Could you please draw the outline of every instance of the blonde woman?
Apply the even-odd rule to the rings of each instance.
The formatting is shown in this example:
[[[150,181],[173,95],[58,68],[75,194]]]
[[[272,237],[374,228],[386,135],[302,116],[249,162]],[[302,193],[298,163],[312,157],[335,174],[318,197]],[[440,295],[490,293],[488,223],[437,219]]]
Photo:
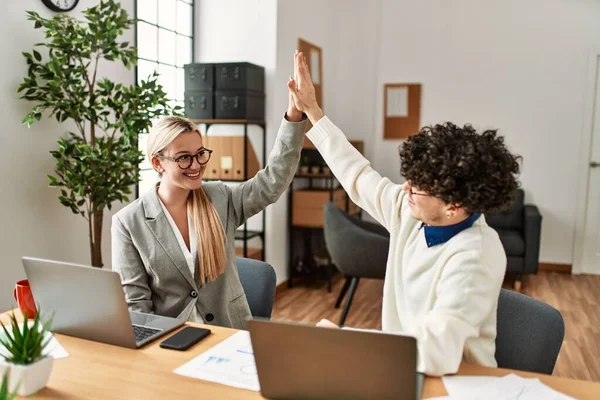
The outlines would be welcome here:
[[[186,119],[172,116],[163,118],[154,125],[149,135],[148,156],[153,167],[161,176],[160,183],[112,217],[112,266],[120,274],[129,310],[180,318],[189,321],[245,329],[247,319],[251,316],[246,297],[238,277],[235,258],[234,237],[237,228],[253,215],[275,202],[289,185],[297,167],[304,138],[305,126],[302,115],[290,101],[267,165],[250,180],[232,187],[219,182],[201,182],[212,151],[204,146],[201,133],[195,124]]]

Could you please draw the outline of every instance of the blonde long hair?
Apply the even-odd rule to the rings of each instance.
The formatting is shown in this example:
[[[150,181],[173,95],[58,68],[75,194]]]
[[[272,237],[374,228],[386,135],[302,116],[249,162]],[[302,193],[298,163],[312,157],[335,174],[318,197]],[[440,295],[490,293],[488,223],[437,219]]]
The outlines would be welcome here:
[[[226,264],[225,241],[224,228],[215,208],[202,187],[198,189],[191,191],[187,201],[187,209],[191,213],[197,238],[197,244],[199,271],[199,282],[203,284],[215,280],[224,272]],[[174,116],[167,116],[159,119],[153,126],[149,135],[147,152],[150,163],[152,163],[152,159],[163,151],[181,134],[195,132],[202,137],[200,130],[193,122],[185,118]]]

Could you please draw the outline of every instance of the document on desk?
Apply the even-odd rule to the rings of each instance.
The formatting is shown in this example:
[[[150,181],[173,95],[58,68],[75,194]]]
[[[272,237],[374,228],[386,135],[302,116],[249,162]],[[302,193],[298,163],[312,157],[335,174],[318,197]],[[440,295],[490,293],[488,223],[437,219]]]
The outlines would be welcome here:
[[[41,352],[45,356],[50,356],[56,359],[64,358],[70,355],[52,334],[48,332],[43,340],[49,340],[49,342],[45,349]],[[0,356],[10,356],[10,353],[4,346],[0,344]],[[0,327],[0,338],[4,338],[5,334]],[[28,325],[32,326],[34,322],[29,322]],[[19,327],[22,331],[22,322]]]
[[[174,370],[174,373],[186,376],[244,389],[255,391],[260,391],[259,382],[249,332],[245,331],[239,331],[195,358],[178,368]]]
[[[510,374],[503,377],[475,376],[450,376],[442,378],[447,391],[449,395],[447,399],[464,399],[509,400],[535,400],[539,399],[556,400],[572,400],[574,399],[554,390],[549,387],[536,378],[523,378],[514,374]]]

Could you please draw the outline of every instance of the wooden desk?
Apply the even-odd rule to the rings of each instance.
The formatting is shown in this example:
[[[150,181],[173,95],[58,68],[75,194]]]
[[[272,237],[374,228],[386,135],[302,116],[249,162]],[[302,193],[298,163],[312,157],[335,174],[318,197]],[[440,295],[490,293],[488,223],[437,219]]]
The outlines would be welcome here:
[[[34,399],[149,399],[191,398],[224,399],[262,399],[260,393],[234,388],[174,374],[172,371],[206,350],[233,334],[237,330],[210,326],[213,333],[188,351],[180,352],[160,348],[159,344],[164,337],[138,350],[132,350],[57,334],[55,335],[61,344],[69,353],[69,357],[55,360],[50,380],[46,388],[36,394]],[[463,364],[458,375],[478,375],[501,376],[514,372],[523,377],[536,377],[552,388],[579,399],[600,399],[600,383],[574,380],[539,374],[535,374]],[[427,377],[423,391],[423,398],[447,395],[441,379]],[[8,313],[0,314],[0,321],[8,323]]]

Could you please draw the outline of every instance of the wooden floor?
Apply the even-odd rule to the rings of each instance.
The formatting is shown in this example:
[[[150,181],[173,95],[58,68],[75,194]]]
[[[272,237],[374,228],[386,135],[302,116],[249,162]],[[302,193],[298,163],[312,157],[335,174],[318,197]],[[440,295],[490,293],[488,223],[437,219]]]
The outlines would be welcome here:
[[[565,339],[553,375],[584,380],[600,381],[600,276],[574,275],[552,272],[542,272],[537,275],[523,278],[523,293],[548,303],[560,311],[564,319],[566,327]],[[300,283],[291,289],[284,289],[277,294],[272,319],[306,322],[317,322],[324,317],[338,323],[342,311],[333,307],[344,282],[340,275],[336,276],[332,293],[328,293],[324,283]],[[381,329],[381,309],[383,281],[362,279],[359,285],[345,325],[363,328]],[[512,283],[506,282],[505,287],[510,288]]]

